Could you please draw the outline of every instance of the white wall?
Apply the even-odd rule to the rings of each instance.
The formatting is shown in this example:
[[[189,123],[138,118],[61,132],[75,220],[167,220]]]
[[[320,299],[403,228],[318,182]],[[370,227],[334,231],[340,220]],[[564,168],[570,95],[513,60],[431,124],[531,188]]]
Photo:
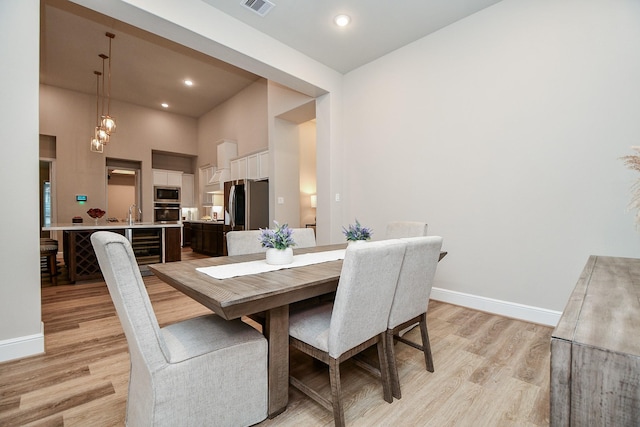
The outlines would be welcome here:
[[[2,239],[0,246],[0,270],[2,274],[0,285],[0,362],[44,351],[44,339],[41,321],[40,303],[39,250],[38,142],[39,20],[40,5],[38,0],[1,0],[0,5],[0,62],[0,115],[2,122],[0,132],[0,180],[4,184],[0,193],[5,207],[0,212],[0,235]]]
[[[267,113],[267,83],[265,79],[260,79],[243,90],[230,99],[204,115],[198,119],[198,166],[209,164],[217,166],[217,144],[221,139],[233,140],[238,144],[238,157],[268,148]]]
[[[345,224],[357,216],[362,223],[374,227],[374,237],[381,238],[388,220],[423,220],[429,222],[429,234],[441,235],[449,255],[440,263],[435,286],[442,289],[553,310],[561,312],[589,254],[640,257],[640,239],[627,208],[630,186],[637,175],[626,171],[618,157],[630,153],[629,147],[640,142],[640,2],[628,0],[564,0],[506,0],[348,74],[345,79],[344,113],[348,194]]]

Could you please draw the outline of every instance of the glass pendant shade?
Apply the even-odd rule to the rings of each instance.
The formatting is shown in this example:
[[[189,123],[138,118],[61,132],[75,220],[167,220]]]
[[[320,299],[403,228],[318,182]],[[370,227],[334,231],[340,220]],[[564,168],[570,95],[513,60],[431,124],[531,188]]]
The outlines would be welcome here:
[[[95,139],[96,139],[103,145],[108,143],[109,141],[109,135],[103,127],[99,126],[95,128]]]
[[[112,117],[108,115],[105,115],[101,117],[101,126],[104,130],[105,128],[106,133],[110,135],[116,132],[116,123],[115,118]]]
[[[91,152],[102,153],[103,153],[103,145],[99,140],[94,137],[92,137],[90,143],[90,148]]]

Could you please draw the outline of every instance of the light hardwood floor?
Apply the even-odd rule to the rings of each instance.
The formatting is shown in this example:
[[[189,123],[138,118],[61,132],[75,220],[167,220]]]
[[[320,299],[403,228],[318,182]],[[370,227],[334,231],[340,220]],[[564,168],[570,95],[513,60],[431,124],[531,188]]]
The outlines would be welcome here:
[[[399,342],[396,348],[403,398],[388,405],[383,399],[380,383],[350,361],[342,365],[346,422],[352,426],[545,426],[549,424],[549,349],[551,328],[515,320],[432,301],[429,306],[428,323],[435,364],[435,373],[426,372],[421,353]],[[104,281],[92,281],[74,285],[48,286],[42,289],[42,313],[45,330],[46,354],[0,364],[0,426],[123,426],[124,422],[129,366],[127,345]],[[209,312],[206,308],[150,275],[144,279],[161,326],[180,320]],[[259,426],[331,426],[333,415],[295,390],[291,388],[288,409],[276,418],[262,422]],[[328,370],[300,353],[292,351],[292,372],[329,396]],[[408,333],[408,337],[419,338],[417,328]]]

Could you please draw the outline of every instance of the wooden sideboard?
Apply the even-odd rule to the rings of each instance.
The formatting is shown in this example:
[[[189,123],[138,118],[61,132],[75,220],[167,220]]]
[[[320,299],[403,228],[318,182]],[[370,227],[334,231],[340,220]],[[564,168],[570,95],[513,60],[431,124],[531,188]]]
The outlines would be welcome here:
[[[640,259],[594,256],[590,256],[551,338],[550,426],[637,426],[640,422]]]

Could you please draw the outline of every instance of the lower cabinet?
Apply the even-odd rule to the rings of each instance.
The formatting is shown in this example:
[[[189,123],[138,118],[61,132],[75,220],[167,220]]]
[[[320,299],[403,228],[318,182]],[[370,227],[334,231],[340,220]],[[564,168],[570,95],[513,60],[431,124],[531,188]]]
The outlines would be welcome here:
[[[67,268],[69,279],[72,284],[79,281],[102,278],[101,271],[90,239],[92,234],[97,230],[69,231],[63,231],[63,252],[64,262]],[[125,229],[114,229],[112,230],[105,230],[124,235]]]
[[[183,235],[182,238],[182,243],[183,247],[191,246],[191,223],[189,222],[183,222],[183,226],[182,231]]]
[[[199,253],[211,256],[222,256],[224,245],[223,224],[191,223],[191,246],[193,251]]]
[[[141,227],[129,228],[122,227],[105,230],[123,235],[129,239],[135,258],[142,271],[144,265],[165,262],[181,261],[181,227],[153,227],[145,228]],[[63,230],[63,253],[65,265],[67,266],[70,283],[92,279],[101,278],[102,274],[90,239],[92,234],[98,230]]]
[[[181,228],[177,227],[171,228],[165,228],[165,262],[173,262],[181,260]]]

